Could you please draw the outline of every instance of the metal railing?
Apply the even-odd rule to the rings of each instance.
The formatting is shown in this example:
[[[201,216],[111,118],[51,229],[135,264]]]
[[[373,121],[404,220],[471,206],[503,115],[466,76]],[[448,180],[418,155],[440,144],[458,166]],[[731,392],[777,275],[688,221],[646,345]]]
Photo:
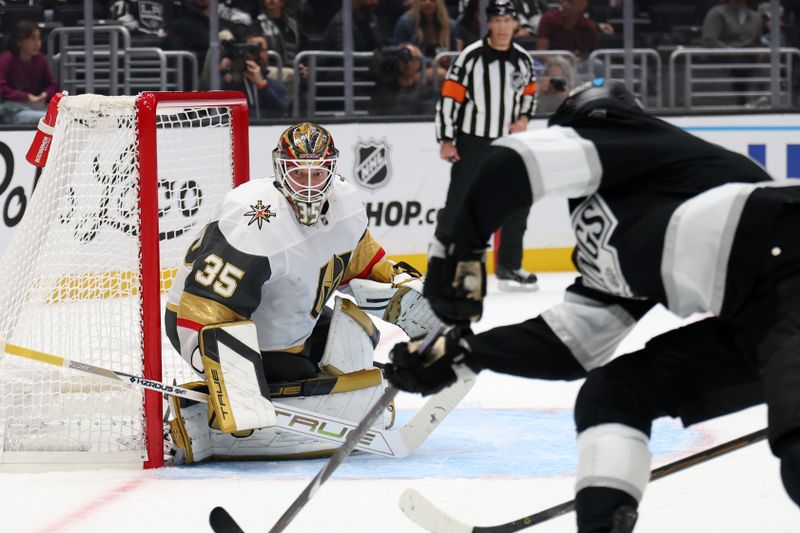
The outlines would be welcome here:
[[[294,76],[292,104],[292,113],[293,117],[299,117],[301,112],[301,85],[305,86],[305,113],[311,116],[331,115],[336,116],[345,114],[344,77],[344,53],[336,51],[308,50],[298,53],[295,57],[293,63]],[[355,80],[353,84],[354,89],[365,89],[375,87],[376,81],[358,78],[369,77],[370,65],[354,65]],[[353,60],[371,60],[376,55],[372,52],[353,52]],[[369,103],[371,99],[369,95],[360,94],[353,97],[354,103]],[[308,78],[302,78],[300,65],[306,65],[308,69]],[[356,110],[355,115],[366,115],[368,111],[362,110]],[[328,104],[329,109],[318,109],[319,104]],[[327,94],[319,94],[319,89],[327,89]],[[338,109],[340,103],[342,108]]]
[[[156,47],[131,47],[130,33],[123,26],[98,26],[94,28],[96,40],[94,44],[93,65],[94,91],[111,95],[129,94],[144,90],[196,90],[198,86],[198,66],[196,57],[189,51],[166,51]],[[86,87],[86,54],[84,50],[84,29],[80,27],[63,27],[54,29],[48,36],[47,51],[60,87],[73,93],[82,92]]]
[[[779,48],[779,77],[778,102],[773,102],[771,97],[770,48],[680,48],[671,53],[669,64],[669,107],[699,110],[734,110],[766,104],[775,109],[792,106],[794,96],[793,77],[795,61],[800,60],[800,48]],[[683,61],[683,68],[679,71],[678,63]],[[682,91],[678,95],[678,87],[682,87]]]
[[[662,59],[656,50],[647,48],[637,48],[633,51],[633,84],[632,91],[639,99],[646,108],[659,108],[663,107],[662,80]],[[624,81],[624,63],[625,49],[598,49],[590,53],[588,60],[590,68],[596,65],[602,65],[603,78]]]
[[[573,74],[577,76],[577,71],[578,63],[575,54],[566,50],[528,50],[527,52],[534,64],[534,70],[537,77],[541,77],[547,59],[554,58],[561,58],[567,61],[573,70]],[[444,51],[437,54],[429,64],[441,66],[447,65],[447,69],[451,65],[454,59],[458,56],[460,52],[454,51]],[[433,68],[431,78],[433,86],[437,87],[440,82],[439,77],[438,68]]]
[[[94,59],[93,71],[96,82],[95,89],[105,89],[112,95],[119,95],[119,63],[116,59],[120,51],[130,48],[130,32],[122,26],[95,26]],[[67,57],[76,59],[80,58],[83,64],[85,57],[84,27],[60,27],[52,30],[47,39],[47,55],[52,61],[51,67],[62,89],[76,91],[78,84],[70,83],[74,80],[85,78],[85,69],[81,69],[69,61],[63,61]]]

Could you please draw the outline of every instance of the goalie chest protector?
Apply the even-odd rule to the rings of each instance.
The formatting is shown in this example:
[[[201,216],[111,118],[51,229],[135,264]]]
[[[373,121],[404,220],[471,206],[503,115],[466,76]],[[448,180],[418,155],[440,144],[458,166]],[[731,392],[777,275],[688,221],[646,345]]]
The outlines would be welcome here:
[[[343,280],[352,259],[359,254],[358,244],[367,227],[367,216],[356,190],[341,177],[337,176],[332,186],[327,208],[317,225],[309,227],[299,223],[289,203],[270,178],[254,180],[240,186],[227,194],[218,212],[218,217],[206,227],[200,254],[193,263],[183,267],[170,293],[170,303],[178,305],[183,287],[196,294],[195,288],[221,304],[251,319],[257,325],[259,346],[262,351],[285,350],[301,346],[309,336],[326,302]],[[212,255],[232,264],[246,275],[250,271],[265,281],[259,287],[241,283],[226,299],[198,286],[194,276],[188,275]]]

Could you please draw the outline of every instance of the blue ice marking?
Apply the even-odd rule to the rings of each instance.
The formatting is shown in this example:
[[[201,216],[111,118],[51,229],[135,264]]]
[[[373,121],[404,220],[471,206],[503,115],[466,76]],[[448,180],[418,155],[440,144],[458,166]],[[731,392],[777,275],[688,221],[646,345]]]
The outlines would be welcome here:
[[[340,466],[334,475],[339,478],[394,479],[432,477],[439,478],[517,478],[562,476],[573,473],[576,466],[577,450],[572,412],[568,410],[526,410],[456,409],[441,425],[412,455],[404,459],[394,459],[363,453],[355,454]],[[237,478],[277,478],[314,477],[327,459],[308,460],[243,462],[222,462],[164,469],[160,475],[171,479]],[[702,437],[696,430],[685,430],[677,421],[661,420],[654,425],[651,449],[655,458],[682,452],[687,454],[694,449]],[[413,416],[415,411],[398,411],[398,426]]]

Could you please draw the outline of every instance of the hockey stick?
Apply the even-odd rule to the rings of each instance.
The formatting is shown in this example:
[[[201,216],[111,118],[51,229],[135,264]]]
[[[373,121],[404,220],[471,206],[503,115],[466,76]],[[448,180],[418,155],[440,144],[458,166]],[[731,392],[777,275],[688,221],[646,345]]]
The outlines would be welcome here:
[[[384,393],[359,424],[357,428],[348,435],[345,441],[330,458],[326,464],[311,481],[272,527],[269,533],[279,533],[285,529],[333,473],[351,453],[361,438],[366,434],[382,413],[391,403],[399,390],[390,385]],[[241,530],[230,514],[223,507],[219,506],[212,510],[209,519],[212,530],[216,533],[234,533]],[[432,345],[441,333],[441,327],[432,330],[426,335],[419,348],[419,353],[426,354]]]
[[[470,390],[475,381],[473,374],[432,396],[414,416],[403,426],[395,430],[370,429],[357,441],[356,448],[362,451],[397,458],[406,457],[418,447]],[[208,394],[132,375],[79,362],[9,343],[0,344],[0,352],[95,375],[166,394],[208,404]],[[277,416],[276,427],[289,431],[340,444],[357,428],[357,423],[273,401]]]
[[[412,488],[407,490],[401,495],[400,507],[404,514],[421,527],[428,531],[439,533],[510,533],[522,530],[568,513],[575,509],[575,499],[567,501],[544,510],[503,524],[492,526],[472,526],[457,520],[438,508],[419,492]],[[653,481],[766,439],[767,429],[765,428],[678,460],[653,470],[650,479]]]

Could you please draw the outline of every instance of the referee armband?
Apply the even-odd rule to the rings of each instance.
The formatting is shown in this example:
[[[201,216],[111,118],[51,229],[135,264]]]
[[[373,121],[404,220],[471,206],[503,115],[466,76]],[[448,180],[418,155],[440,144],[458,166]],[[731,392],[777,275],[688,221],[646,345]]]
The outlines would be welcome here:
[[[452,80],[445,80],[442,87],[441,94],[443,98],[450,98],[462,104],[466,97],[467,87]]]

